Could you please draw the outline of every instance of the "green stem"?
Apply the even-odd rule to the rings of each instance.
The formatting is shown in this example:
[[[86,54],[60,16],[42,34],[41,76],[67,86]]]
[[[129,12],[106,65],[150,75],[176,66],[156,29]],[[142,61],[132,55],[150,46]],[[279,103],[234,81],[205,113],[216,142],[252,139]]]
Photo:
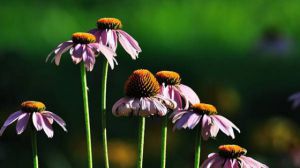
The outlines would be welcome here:
[[[88,162],[89,168],[93,168],[92,151],[91,137],[90,128],[89,108],[88,101],[88,96],[87,89],[88,91],[87,85],[86,72],[85,68],[84,63],[81,63],[81,72],[82,90],[83,97],[84,111],[85,120],[86,130],[86,136],[87,146],[88,158]]]
[[[167,140],[167,125],[168,117],[166,114],[163,118],[162,130],[161,149],[161,168],[165,168],[166,166],[166,156]]]
[[[145,126],[145,117],[139,117],[139,126],[138,141],[138,155],[137,168],[142,168],[143,166],[143,158],[144,142]]]
[[[105,167],[105,168],[109,168],[109,158],[108,153],[107,140],[107,136],[106,119],[106,103],[107,85],[108,67],[108,62],[105,58],[103,62],[102,81],[102,85],[101,102],[101,111],[102,117],[101,115],[102,123],[102,137],[104,153]]]
[[[34,130],[32,130],[32,144],[33,160],[33,164],[34,168],[38,168],[39,166],[38,161],[37,146],[37,140],[36,131]]]
[[[201,149],[201,130],[200,126],[198,126],[196,134],[196,138],[195,149],[195,157],[194,168],[199,168],[200,161]]]

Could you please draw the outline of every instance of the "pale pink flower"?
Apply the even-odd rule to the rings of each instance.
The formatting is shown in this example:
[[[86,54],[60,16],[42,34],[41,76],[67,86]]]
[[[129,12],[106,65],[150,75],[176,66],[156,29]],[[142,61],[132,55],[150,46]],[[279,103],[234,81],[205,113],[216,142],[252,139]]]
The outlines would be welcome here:
[[[44,130],[45,134],[49,137],[47,138],[52,138],[54,134],[53,130],[52,125],[54,121],[59,125],[61,126],[64,131],[67,131],[66,127],[66,124],[63,119],[62,119],[57,115],[52,112],[44,110],[46,109],[45,105],[41,102],[33,101],[26,101],[21,104],[21,109],[18,111],[10,115],[3,125],[0,131],[0,135],[1,137],[6,128],[14,122],[17,121],[16,130],[16,131],[18,135],[24,132],[28,124],[28,122],[31,118],[34,126],[37,131]]]
[[[69,49],[69,52],[74,63],[77,64],[83,61],[87,70],[88,71],[92,71],[96,60],[96,56],[97,56],[101,53],[104,55],[110,65],[111,69],[115,68],[114,67],[114,64],[118,64],[114,57],[116,55],[114,51],[104,45],[97,43],[96,42],[96,38],[93,34],[87,33],[77,32],[72,35],[72,40],[67,41],[60,44],[49,54],[46,60],[46,63],[51,56],[53,52],[55,55],[52,60],[53,62],[54,60],[56,65],[59,65],[62,54],[68,51]]]
[[[177,108],[180,109],[188,109],[189,105],[192,104],[200,103],[200,100],[196,93],[189,87],[183,84],[181,84],[181,80],[180,76],[177,72],[171,71],[160,71],[156,73],[156,77],[158,81],[160,84],[160,94],[171,99],[177,103]]]
[[[178,129],[178,130],[183,128],[186,129],[193,129],[196,125],[200,124],[201,130],[201,134],[204,140],[206,140],[210,137],[214,138],[215,137],[216,137],[219,131],[220,130],[228,136],[229,136],[233,139],[235,138],[234,129],[236,129],[240,134],[240,130],[230,121],[226,118],[220,115],[217,115],[217,110],[213,105],[201,103],[198,103],[193,105],[188,109],[180,110],[176,110],[175,112],[171,114],[172,121],[175,125],[174,124],[173,130]]]
[[[247,150],[237,145],[221,145],[223,146],[219,146],[219,153],[211,153],[201,166],[201,168],[268,168],[268,166],[257,161],[250,157],[245,156],[247,152]]]
[[[129,55],[135,60],[138,56],[138,55],[141,51],[141,49],[137,41],[127,33],[125,31],[121,30],[122,26],[122,24],[120,20],[115,18],[102,18],[97,20],[97,26],[98,28],[90,30],[89,32],[95,35],[97,39],[97,41],[101,44],[106,45],[115,51],[117,50],[118,40],[122,46]]]
[[[116,116],[129,116],[133,115],[138,116],[151,116],[155,115],[162,116],[166,115],[169,109],[175,109],[177,103],[168,98],[162,97],[164,96],[159,95],[160,86],[153,74],[149,71],[144,69],[140,69],[133,72],[131,76],[128,79],[125,85],[125,92],[126,96],[117,101],[113,106],[112,113]]]

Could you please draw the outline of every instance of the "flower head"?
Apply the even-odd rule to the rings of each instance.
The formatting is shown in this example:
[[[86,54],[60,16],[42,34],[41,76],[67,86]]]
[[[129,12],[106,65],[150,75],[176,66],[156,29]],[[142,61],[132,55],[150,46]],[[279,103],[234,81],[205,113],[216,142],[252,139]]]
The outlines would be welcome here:
[[[43,129],[46,134],[49,138],[52,138],[54,133],[52,127],[52,125],[54,121],[60,125],[63,129],[65,131],[67,131],[66,127],[65,129],[66,124],[63,119],[62,119],[57,115],[52,112],[48,111],[46,111],[46,107],[43,102],[33,101],[26,101],[21,104],[21,109],[15,113],[11,114],[5,122],[0,131],[0,136],[1,136],[7,127],[17,120],[17,123],[16,128],[17,134],[19,134],[23,133],[27,126],[28,122],[32,115],[32,122],[37,131],[39,131]]]
[[[157,115],[162,116],[167,115],[168,109],[172,109],[176,108],[176,102],[175,102],[168,98],[166,98],[160,95],[159,94],[160,87],[158,82],[154,76],[151,72],[145,69],[139,69],[141,70],[136,70],[132,73],[128,79],[125,84],[125,91],[126,97],[122,98],[114,104],[112,111],[114,115],[119,116],[127,116],[131,115],[146,116]]]
[[[181,84],[181,79],[180,75],[176,72],[172,71],[160,71],[156,73],[156,77],[161,86],[160,93],[162,95],[171,99],[177,103],[177,108],[180,109],[186,109],[188,108],[190,104],[200,103],[200,100],[196,93],[189,87],[183,84]]]
[[[96,57],[99,53],[101,53],[105,56],[109,63],[112,69],[114,68],[114,64],[117,63],[114,57],[115,53],[109,48],[101,44],[97,43],[96,42],[96,38],[93,34],[81,32],[77,32],[72,35],[72,40],[71,40],[64,42],[57,46],[57,48],[51,52],[48,56],[46,60],[47,62],[53,52],[55,55],[51,61],[55,60],[55,65],[59,65],[62,54],[68,51],[69,49],[69,52],[74,63],[77,64],[83,61],[87,70],[88,71],[92,71],[95,63]]]
[[[239,132],[241,131],[230,121],[224,117],[220,115],[218,115],[217,110],[213,105],[202,103],[198,103],[193,105],[186,110],[178,110],[173,113],[170,117],[172,117],[172,122],[175,123],[173,130],[178,129],[183,129],[181,128],[188,129],[192,129],[198,124],[200,124],[201,130],[201,134],[204,140],[206,140],[210,137],[214,138],[220,130],[228,136],[232,137],[234,139],[235,137],[233,129],[235,129]]]
[[[99,18],[97,22],[97,28],[95,29],[90,30],[90,34],[91,33],[95,35],[97,40],[100,44],[105,45],[112,49],[112,50],[116,52],[118,40],[122,46],[129,55],[135,60],[138,56],[138,55],[141,51],[141,49],[137,41],[127,33],[125,31],[121,30],[122,26],[122,24],[120,20],[116,18]]]
[[[218,153],[211,153],[201,166],[201,168],[215,167],[216,168],[263,168],[267,168],[269,167],[255,160],[250,157],[245,156],[247,152],[247,150],[237,145],[222,145],[218,147],[220,148]]]
[[[292,108],[294,109],[300,106],[300,92],[299,92],[292,94],[289,98],[289,99],[287,100],[292,101],[293,105],[292,103]]]

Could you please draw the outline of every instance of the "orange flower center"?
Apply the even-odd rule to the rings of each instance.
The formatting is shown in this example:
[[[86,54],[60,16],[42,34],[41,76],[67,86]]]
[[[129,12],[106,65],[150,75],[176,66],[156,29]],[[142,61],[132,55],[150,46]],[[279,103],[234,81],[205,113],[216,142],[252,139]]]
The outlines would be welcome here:
[[[100,29],[120,29],[122,28],[122,24],[120,20],[116,18],[102,18],[98,19],[97,23],[97,27]]]
[[[44,103],[36,101],[26,101],[22,103],[21,106],[21,110],[25,112],[40,112],[45,110],[46,108]]]
[[[151,72],[145,69],[141,69],[139,70],[135,70],[129,77],[125,84],[125,92],[128,97],[134,97],[138,98],[143,97],[149,97],[154,96],[158,94],[160,90],[160,87],[158,82],[154,76]]]
[[[180,76],[177,72],[171,71],[160,71],[156,73],[156,77],[158,81],[160,84],[164,83],[168,85],[176,85],[180,84],[181,80]]]
[[[219,151],[219,154],[224,157],[227,158],[236,158],[242,156],[240,155],[245,155],[247,152],[247,150],[237,145],[222,145],[218,147]]]
[[[217,113],[217,108],[216,110],[215,106],[208,104],[202,103],[198,103],[193,105],[192,106],[191,108],[196,112],[205,114],[210,115],[218,114]]]
[[[81,32],[77,32],[73,34],[72,37],[72,41],[77,44],[87,44],[96,42],[96,38],[93,34]]]

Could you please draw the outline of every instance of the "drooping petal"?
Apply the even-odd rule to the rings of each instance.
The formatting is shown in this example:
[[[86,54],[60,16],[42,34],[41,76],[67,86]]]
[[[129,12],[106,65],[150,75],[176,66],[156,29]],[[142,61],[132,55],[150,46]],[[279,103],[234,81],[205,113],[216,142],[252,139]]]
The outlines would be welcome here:
[[[224,165],[224,168],[233,168],[233,165],[231,159],[227,159]]]
[[[193,113],[189,112],[188,112],[184,114],[183,114],[181,118],[176,122],[173,128],[173,132],[175,129],[181,130],[179,129],[185,128],[183,126],[185,125],[189,118]]]
[[[71,47],[70,52],[72,51],[73,52],[69,54],[71,54],[71,57],[74,63],[77,64],[81,62],[82,61],[83,49],[82,45],[81,44],[77,44],[74,48],[73,51]]]
[[[16,130],[18,135],[22,133],[23,133],[27,126],[29,118],[30,118],[30,113],[23,113],[23,114],[19,116],[18,121],[16,126]]]
[[[181,91],[182,96],[186,99],[187,102],[185,102],[186,104],[187,107],[190,104],[195,104],[200,103],[200,100],[196,93],[189,87],[185,85],[181,84],[178,86],[180,91]],[[187,108],[186,106],[185,108]]]
[[[108,62],[112,70],[113,68],[114,70],[114,64],[118,65],[118,64],[115,58],[114,57],[116,54],[113,50],[103,45],[100,45],[99,47],[99,51],[104,55]]]
[[[43,118],[42,123],[43,129],[48,138],[52,138],[54,134],[52,126],[49,121],[47,117],[42,115],[42,120]]]
[[[64,42],[57,46],[58,47],[47,56],[46,61],[46,63],[54,51],[55,56],[54,57],[56,66],[57,65],[59,65],[61,57],[61,55],[71,48],[73,44],[73,42],[72,41],[68,41]]]
[[[156,109],[156,114],[160,116],[165,116],[166,115],[168,111],[167,107],[157,100],[155,99],[154,98],[153,103]]]
[[[189,118],[185,124],[184,126],[183,124],[183,128],[187,128],[192,129],[198,124],[201,118],[202,117],[198,114],[194,113],[192,114],[191,114]]]
[[[87,70],[88,71],[92,71],[95,63],[95,56],[91,48],[87,47],[85,47],[85,49],[83,51],[83,59],[85,66]]]
[[[107,37],[107,31],[105,28],[104,30],[100,30],[99,34],[100,32],[100,40],[102,44],[106,46],[107,44],[107,40],[108,42]]]
[[[171,119],[172,117],[172,123],[174,123],[181,118],[184,114],[188,112],[189,111],[184,110],[181,110],[173,112],[170,116]]]
[[[133,47],[125,36],[120,33],[118,34],[119,36],[119,41],[120,43],[128,54],[130,55],[133,60],[134,60],[138,57],[139,51],[138,51]]]
[[[118,30],[118,32],[124,36],[128,41],[135,49],[137,52],[141,52],[142,51],[137,41],[127,33],[126,32],[122,30]]]
[[[39,131],[43,129],[42,121],[43,119],[40,113],[36,112],[34,112],[32,116],[33,125],[34,125],[37,131]]]
[[[117,46],[117,39],[114,38],[114,34],[115,30],[108,30],[107,33],[107,44],[115,53]]]
[[[133,99],[131,99],[127,97],[124,97],[120,99],[113,105],[112,111],[113,115],[118,116],[127,116],[131,115],[133,110],[129,107],[129,104],[135,100]]]
[[[64,120],[60,117],[54,113],[49,111],[45,111],[44,110],[43,115],[47,115],[47,116],[52,118],[56,123],[60,125],[63,130],[67,132],[67,130],[65,126],[66,126],[66,124]]]
[[[16,111],[18,112],[15,112],[9,116],[3,125],[0,131],[0,135],[1,137],[3,133],[7,127],[8,126],[17,120],[23,113],[20,111]]]
[[[232,137],[234,139],[235,137],[233,129],[234,127],[240,134],[240,130],[230,121],[226,118],[222,116],[218,115],[212,115],[212,117],[214,120],[214,121],[225,134]]]
[[[213,167],[213,164],[220,161],[224,162],[226,160],[218,155],[220,154],[216,154],[212,156],[205,160],[201,166],[199,167],[202,168],[216,168],[218,167]]]
[[[260,168],[268,168],[268,166],[257,161],[250,157],[245,156],[241,156],[240,158],[243,162],[244,161],[245,164],[249,165],[249,167],[253,168],[251,167]]]
[[[99,43],[100,41],[100,37],[102,30],[100,30],[97,28],[95,29],[89,30],[88,33],[93,34],[96,38],[96,42]]]

